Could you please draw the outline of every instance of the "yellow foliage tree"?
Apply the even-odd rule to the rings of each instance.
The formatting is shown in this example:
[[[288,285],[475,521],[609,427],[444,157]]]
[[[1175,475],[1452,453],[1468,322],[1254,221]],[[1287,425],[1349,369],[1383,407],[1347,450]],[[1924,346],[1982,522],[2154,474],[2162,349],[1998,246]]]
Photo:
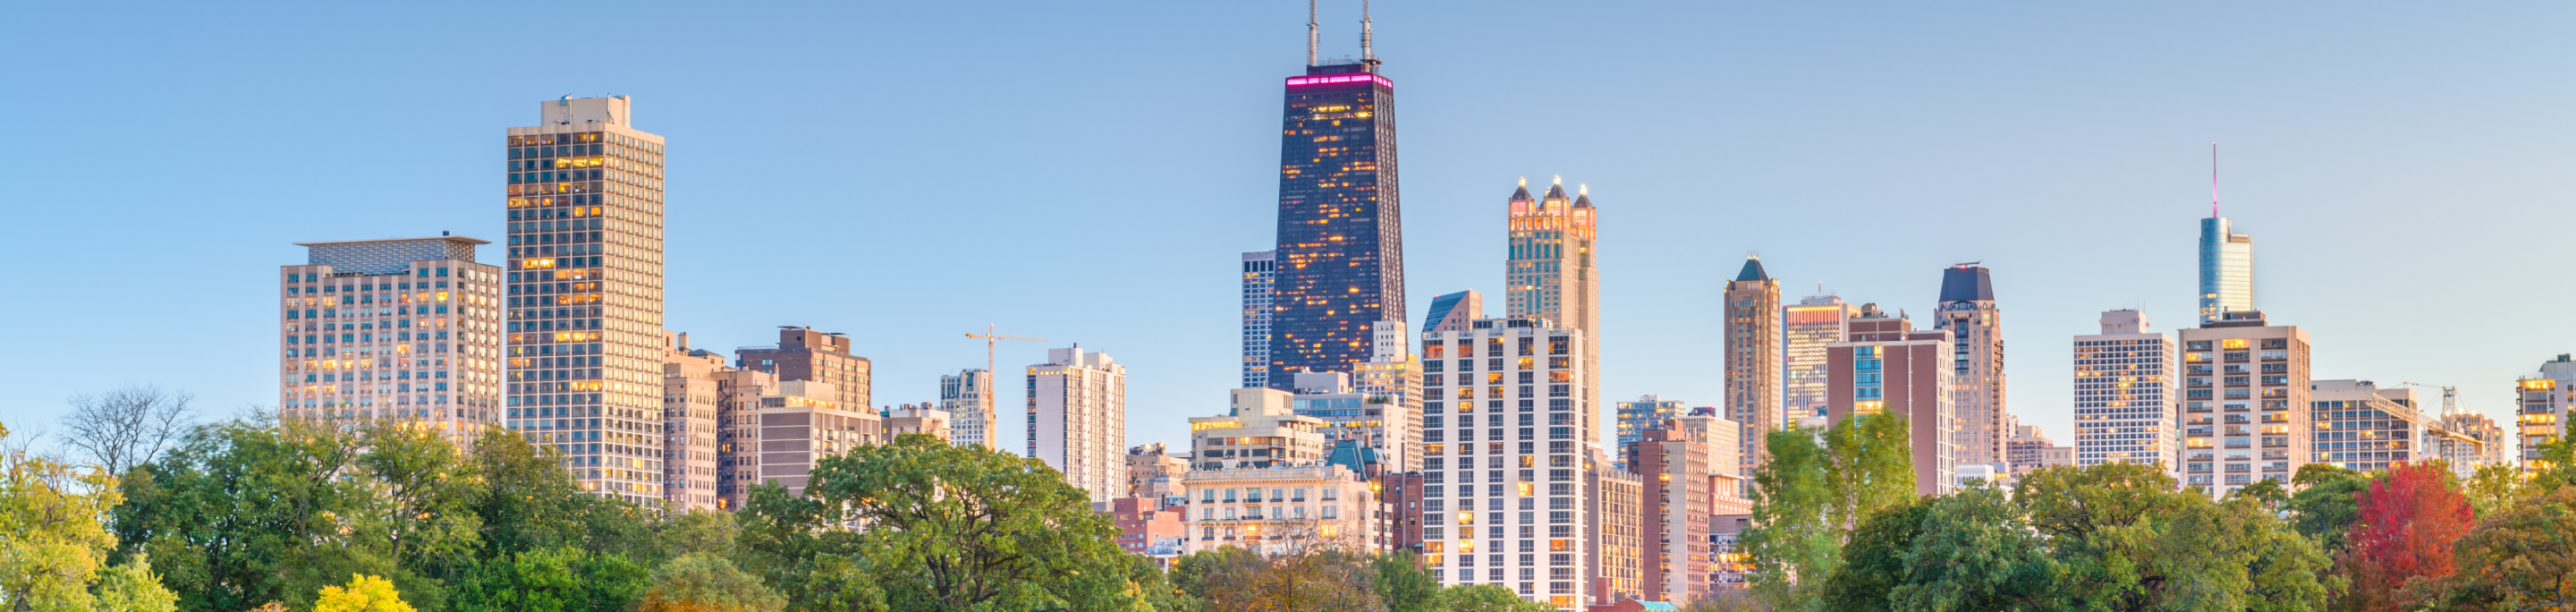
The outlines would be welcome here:
[[[353,575],[352,580],[344,587],[323,586],[313,612],[414,612],[413,608],[401,600],[399,591],[390,581],[380,576],[366,575]]]

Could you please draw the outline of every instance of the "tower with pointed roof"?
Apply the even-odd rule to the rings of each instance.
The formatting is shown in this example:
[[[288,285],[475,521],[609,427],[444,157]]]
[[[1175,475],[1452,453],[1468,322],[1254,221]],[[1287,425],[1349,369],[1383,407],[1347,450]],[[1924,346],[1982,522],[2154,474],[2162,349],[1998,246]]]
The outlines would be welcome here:
[[[1506,318],[1544,319],[1561,328],[1582,330],[1583,342],[1579,350],[1586,372],[1596,373],[1576,394],[1584,403],[1580,410],[1597,410],[1599,403],[1598,350],[1599,321],[1598,276],[1595,264],[1595,227],[1597,211],[1588,198],[1588,188],[1580,187],[1571,199],[1562,188],[1561,179],[1553,182],[1543,197],[1531,199],[1524,179],[1508,201],[1508,259],[1506,267]]]
[[[1935,322],[1937,328],[1951,332],[1954,344],[1951,367],[1953,376],[1953,404],[1957,420],[1954,432],[1957,465],[1996,465],[1996,474],[2010,471],[2005,447],[2010,435],[2007,427],[2004,343],[2000,327],[2000,314],[1988,268],[1971,263],[1955,265],[1945,270]]]
[[[1726,335],[1724,346],[1725,417],[1745,428],[1739,439],[1738,475],[1748,475],[1768,457],[1762,441],[1782,423],[1782,370],[1781,283],[1769,276],[1757,256],[1748,256],[1735,278],[1726,283],[1723,308]]]

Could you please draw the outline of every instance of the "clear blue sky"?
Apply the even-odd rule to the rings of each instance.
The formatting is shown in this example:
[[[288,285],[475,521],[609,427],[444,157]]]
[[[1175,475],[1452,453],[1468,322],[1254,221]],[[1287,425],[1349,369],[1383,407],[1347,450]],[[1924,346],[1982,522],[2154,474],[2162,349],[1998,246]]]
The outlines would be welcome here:
[[[136,381],[187,389],[222,411],[274,401],[273,267],[303,261],[291,242],[436,234],[502,235],[503,128],[533,123],[535,102],[563,95],[633,95],[638,127],[669,137],[669,324],[713,348],[766,343],[782,323],[849,332],[876,367],[878,404],[933,399],[936,374],[981,364],[983,346],[959,335],[987,325],[1106,351],[1130,366],[1130,442],[1184,442],[1183,418],[1220,412],[1236,377],[1236,254],[1272,244],[1281,80],[1301,70],[1304,6],[1271,1],[1136,3],[19,3],[0,9],[0,198],[16,233],[7,241],[0,416],[11,428],[51,428],[65,397]],[[2137,306],[2168,331],[2191,318],[2196,219],[2207,214],[2207,144],[2224,143],[2225,209],[2256,241],[2259,306],[2314,335],[2317,376],[2460,385],[2469,406],[2502,417],[2512,379],[2576,345],[2567,252],[2571,187],[2569,3],[1730,3],[1386,2],[1377,3],[1378,50],[1397,86],[1412,317],[1439,292],[1500,287],[1503,202],[1517,176],[1590,184],[1603,213],[1606,396],[1656,393],[1704,406],[1720,400],[1717,286],[1753,250],[1797,297],[1822,284],[1846,298],[1926,312],[1945,264],[1978,259],[1992,268],[2005,315],[2012,411],[2066,441],[2069,336],[2093,332],[2099,310]],[[1327,55],[1356,52],[1357,2],[1327,2]],[[1043,359],[1040,344],[1004,346],[1004,368]]]

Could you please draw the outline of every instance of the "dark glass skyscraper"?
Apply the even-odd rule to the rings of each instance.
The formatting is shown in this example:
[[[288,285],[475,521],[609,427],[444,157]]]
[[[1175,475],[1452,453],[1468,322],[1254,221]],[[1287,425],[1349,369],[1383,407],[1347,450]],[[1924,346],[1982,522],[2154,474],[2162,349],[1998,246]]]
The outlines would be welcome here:
[[[1270,387],[1285,388],[1295,371],[1347,372],[1370,358],[1372,323],[1405,320],[1404,280],[1392,81],[1377,73],[1379,62],[1366,57],[1356,62],[1308,66],[1305,75],[1286,79],[1274,294],[1270,354]]]

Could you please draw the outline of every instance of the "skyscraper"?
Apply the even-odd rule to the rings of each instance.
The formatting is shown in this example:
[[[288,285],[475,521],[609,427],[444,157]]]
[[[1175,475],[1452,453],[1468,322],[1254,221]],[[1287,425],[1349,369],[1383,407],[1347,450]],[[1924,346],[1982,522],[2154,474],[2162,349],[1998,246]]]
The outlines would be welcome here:
[[[2213,202],[2212,216],[2201,220],[2199,244],[2199,310],[2201,322],[2205,325],[2220,321],[2226,312],[2254,310],[2252,276],[2251,249],[2253,240],[2250,235],[2233,233],[2231,219],[2216,215],[2216,206]]]
[[[727,410],[728,403],[744,400],[734,396],[747,377],[745,373],[728,365],[728,360],[720,353],[690,347],[688,333],[670,334],[663,365],[664,468],[663,473],[664,502],[675,510],[701,510],[726,509],[721,486],[726,479],[721,441],[723,418],[734,414]],[[775,380],[762,374],[760,380]]]
[[[1616,451],[1614,467],[1621,469],[1630,469],[1630,459],[1627,453],[1632,444],[1642,439],[1645,431],[1662,426],[1669,420],[1686,415],[1689,411],[1684,402],[1677,400],[1666,400],[1656,395],[1644,395],[1633,401],[1624,401],[1615,403],[1615,420],[1612,447]]]
[[[1048,350],[1049,362],[1030,366],[1027,371],[1027,453],[1061,472],[1069,483],[1088,492],[1095,503],[1125,495],[1125,369],[1105,354],[1076,347]]]
[[[2004,340],[2000,327],[2000,311],[1997,306],[1988,269],[1969,263],[1945,268],[1940,300],[1937,306],[1936,327],[1951,332],[1954,405],[1958,417],[1957,462],[1995,466],[1993,474],[2009,472],[2004,447],[2010,433],[2007,428]]]
[[[1495,584],[1561,609],[1573,608],[1598,557],[1588,536],[1593,525],[1592,500],[1582,499],[1583,476],[1611,469],[1586,458],[1599,456],[1597,414],[1576,390],[1585,386],[1582,360],[1575,358],[1582,341],[1580,330],[1557,328],[1544,319],[1507,318],[1475,320],[1468,330],[1424,332],[1425,397],[1424,438],[1424,553],[1433,575],[1445,584]]]
[[[663,357],[663,137],[633,129],[628,98],[619,96],[541,101],[540,125],[506,129],[508,252],[508,401],[517,418],[543,418],[553,429],[523,432],[533,441],[557,445],[580,488],[595,494],[637,501],[661,498],[661,381]]]
[[[1946,330],[1916,331],[1907,318],[1885,316],[1871,303],[1849,325],[1848,341],[1827,346],[1829,400],[1827,417],[1831,423],[1889,413],[1905,417],[1918,495],[1947,495],[1956,485],[1959,462],[1956,458],[1954,371],[1952,342]]]
[[[2560,354],[2553,360],[2541,364],[2538,375],[2525,375],[2516,382],[2517,414],[2517,436],[2520,442],[2518,459],[2525,473],[2547,468],[2542,457],[2542,447],[2566,434],[2567,420],[2576,416],[2576,360],[2569,354]]]
[[[1748,257],[1735,279],[1728,283],[1724,296],[1725,344],[1725,418],[1740,424],[1738,462],[1732,475],[1750,475],[1768,456],[1763,441],[1768,432],[1781,428],[1782,410],[1783,329],[1781,323],[1781,289],[1778,281],[1769,277],[1757,257]]]
[[[2179,349],[2170,335],[2149,331],[2144,314],[2131,309],[2102,312],[2099,334],[2073,337],[2073,393],[2075,465],[2086,466],[2117,462],[2160,465],[2167,473],[2180,473]]]
[[[501,269],[475,262],[475,247],[489,241],[463,237],[442,237],[297,243],[308,248],[307,264],[283,266],[279,408],[282,416],[322,419],[393,420],[421,423],[460,443],[471,444],[486,428],[501,425]]]
[[[1480,293],[1472,289],[1435,297],[1424,321],[1423,332],[1465,331],[1471,321],[1484,318]]]
[[[955,375],[941,375],[940,380],[940,409],[952,414],[952,443],[959,446],[975,445],[999,451],[998,422],[991,373],[981,369],[966,369]]]
[[[2310,458],[2310,344],[2307,333],[2297,326],[2271,326],[2260,311],[2223,312],[2222,321],[2180,331],[2183,352],[2184,486],[2203,489],[2214,496],[2224,496],[2261,478],[2286,482]]]
[[[1775,427],[1795,426],[1799,419],[1822,415],[1827,404],[1826,345],[1846,341],[1846,323],[1858,312],[1858,308],[1830,294],[1805,297],[1797,304],[1783,308],[1783,418]]]
[[[1598,334],[1600,321],[1598,275],[1594,267],[1596,211],[1588,198],[1588,189],[1579,188],[1577,196],[1570,201],[1560,183],[1552,184],[1545,196],[1532,201],[1523,182],[1509,200],[1506,317],[1548,320],[1557,328],[1583,331],[1578,359],[1584,362],[1585,387],[1577,390],[1588,406],[1599,406]]]
[[[1276,268],[1275,251],[1243,252],[1241,264],[1241,296],[1242,387],[1263,387],[1267,385],[1270,364],[1269,349]]]
[[[779,381],[811,381],[831,384],[838,395],[832,399],[847,410],[866,411],[871,405],[872,364],[869,359],[855,355],[849,338],[840,332],[821,332],[808,327],[780,326],[778,343],[771,347],[751,347],[738,349],[736,354],[741,368],[775,374]]]
[[[1347,372],[1369,359],[1373,323],[1405,319],[1402,237],[1392,81],[1381,74],[1364,36],[1362,57],[1345,63],[1319,64],[1312,20],[1306,73],[1286,79],[1277,225],[1276,267],[1266,382],[1273,388],[1285,388],[1293,372]]]

